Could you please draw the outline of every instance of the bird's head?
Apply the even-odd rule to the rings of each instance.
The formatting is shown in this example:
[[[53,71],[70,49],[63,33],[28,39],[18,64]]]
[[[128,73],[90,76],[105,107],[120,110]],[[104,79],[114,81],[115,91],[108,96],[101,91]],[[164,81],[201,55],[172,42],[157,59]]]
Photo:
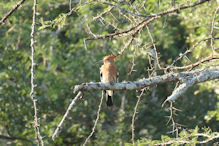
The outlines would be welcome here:
[[[114,59],[119,55],[114,55],[113,54],[106,56],[103,58],[103,60],[104,63],[110,62],[108,63],[113,63],[114,61]]]

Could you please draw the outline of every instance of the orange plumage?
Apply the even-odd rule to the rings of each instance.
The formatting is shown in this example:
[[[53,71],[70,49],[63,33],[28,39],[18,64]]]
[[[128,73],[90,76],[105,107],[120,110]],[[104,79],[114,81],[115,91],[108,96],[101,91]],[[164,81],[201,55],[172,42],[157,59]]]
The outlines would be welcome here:
[[[106,83],[110,83],[117,82],[117,75],[118,77],[117,69],[115,65],[114,60],[117,56],[118,55],[108,55],[103,58],[103,63],[105,63],[101,66],[100,71],[101,82]],[[106,95],[106,102],[107,106],[112,106],[113,104],[112,95],[113,97],[113,90],[107,90],[105,91]]]

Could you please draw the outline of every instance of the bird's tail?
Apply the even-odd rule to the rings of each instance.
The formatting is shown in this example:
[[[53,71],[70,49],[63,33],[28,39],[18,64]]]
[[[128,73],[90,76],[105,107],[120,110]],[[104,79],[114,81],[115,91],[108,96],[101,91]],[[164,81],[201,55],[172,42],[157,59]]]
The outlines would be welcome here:
[[[111,90],[107,90],[106,93],[106,105],[109,106],[113,106],[113,99],[112,101],[113,91]]]
[[[113,96],[107,95],[106,96],[106,102],[107,106],[113,106],[112,97]]]

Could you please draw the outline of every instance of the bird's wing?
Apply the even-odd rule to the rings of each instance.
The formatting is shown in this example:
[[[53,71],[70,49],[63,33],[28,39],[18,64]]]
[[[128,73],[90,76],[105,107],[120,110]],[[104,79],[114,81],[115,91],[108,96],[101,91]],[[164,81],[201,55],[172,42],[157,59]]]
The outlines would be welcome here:
[[[103,65],[100,69],[100,79],[102,83],[103,81],[103,76],[102,71]]]
[[[119,72],[117,72],[117,80],[115,81],[119,82]]]
[[[111,67],[113,78],[113,82],[117,82],[118,78],[118,72],[116,67],[113,63],[112,69]]]

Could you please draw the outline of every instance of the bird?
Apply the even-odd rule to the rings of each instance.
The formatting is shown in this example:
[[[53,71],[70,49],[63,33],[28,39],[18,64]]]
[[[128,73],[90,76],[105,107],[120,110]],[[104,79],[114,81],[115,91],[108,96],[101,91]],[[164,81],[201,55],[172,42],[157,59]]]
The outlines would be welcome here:
[[[118,76],[118,74],[116,66],[114,62],[114,59],[119,55],[115,55],[111,54],[112,55],[105,56],[102,61],[103,61],[104,64],[101,66],[100,71],[100,78],[102,83],[113,83],[117,82]],[[113,94],[113,90],[105,90],[106,98],[106,104],[108,107],[113,106],[113,97],[112,99]]]

